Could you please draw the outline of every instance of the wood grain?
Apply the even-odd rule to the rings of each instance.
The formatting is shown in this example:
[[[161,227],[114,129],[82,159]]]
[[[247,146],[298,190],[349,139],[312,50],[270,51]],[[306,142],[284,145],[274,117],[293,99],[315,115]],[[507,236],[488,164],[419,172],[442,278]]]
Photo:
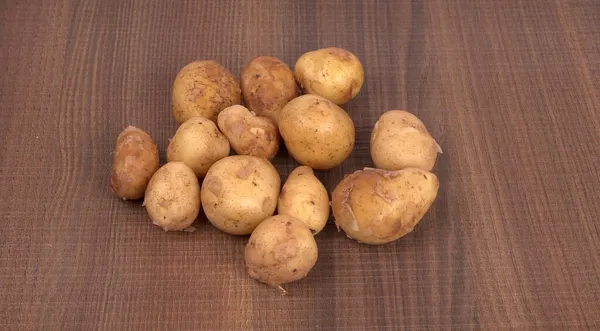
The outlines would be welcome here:
[[[0,3],[0,330],[89,330],[158,329],[181,330],[261,329],[268,330],[531,329],[550,330],[600,329],[600,72],[600,2],[592,0],[432,1],[314,1],[249,0],[245,1],[75,1],[6,1]],[[350,241],[331,224],[317,237],[320,257],[307,279],[287,286],[287,297],[246,277],[241,256],[247,238],[224,235],[199,218],[196,233],[166,233],[152,225],[139,202],[121,202],[109,193],[110,156],[117,134],[129,124],[146,129],[158,143],[162,156],[177,126],[170,113],[170,86],[180,67],[196,59],[216,59],[238,75],[243,65],[257,55],[276,55],[292,66],[300,53],[326,46],[344,47],[354,52],[363,62],[367,78],[359,96],[344,106],[357,126],[357,145],[351,157],[338,169],[317,173],[331,191],[344,174],[372,164],[368,153],[369,134],[379,114],[388,109],[407,109],[419,116],[444,149],[435,169],[442,187],[433,207],[411,235],[391,244],[373,248]],[[283,153],[274,161],[283,178],[296,164]]]

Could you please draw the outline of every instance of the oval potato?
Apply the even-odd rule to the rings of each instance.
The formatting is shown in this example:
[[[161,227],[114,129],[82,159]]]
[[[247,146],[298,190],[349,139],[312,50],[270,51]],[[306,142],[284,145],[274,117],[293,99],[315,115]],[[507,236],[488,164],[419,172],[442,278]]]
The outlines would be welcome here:
[[[125,200],[133,200],[142,198],[152,175],[159,169],[159,161],[158,148],[150,136],[142,130],[132,126],[129,126],[120,133],[117,139],[113,160],[113,164],[111,172],[110,185],[111,191],[117,196]]]
[[[271,159],[276,155],[279,149],[279,133],[277,128],[273,121],[266,117],[258,116],[241,105],[234,105],[223,110],[218,116],[218,124],[219,128],[227,138],[235,152],[240,155],[251,155]]]
[[[243,69],[241,75],[241,87],[246,106],[252,111],[261,116],[269,117],[277,124],[279,111],[291,100],[297,96],[297,86],[293,74],[288,66],[278,58],[269,56],[260,56],[250,61]]]
[[[306,94],[316,94],[324,97],[339,105],[345,103],[355,97],[359,92],[364,81],[364,70],[361,63],[355,55],[344,49],[333,47],[316,50],[305,53],[297,60],[294,70],[294,75],[302,90]]]
[[[309,167],[305,166],[300,166],[293,170],[289,175],[282,188],[277,207],[278,214],[282,214],[289,215],[305,223],[311,230],[315,234],[319,233],[325,226],[329,217],[330,210],[328,193],[325,187],[314,174],[313,170]]]
[[[193,117],[200,116],[215,121],[219,112],[230,106],[241,102],[241,90],[238,82],[235,76],[228,70],[216,61],[195,61],[183,67],[177,75],[174,81],[172,89],[172,111],[175,118],[178,123],[182,123]]]
[[[230,151],[229,141],[218,129],[214,122],[202,117],[193,117],[181,124],[169,144],[167,151],[167,161],[181,161],[190,167],[199,178],[203,178],[214,162],[229,155]]]
[[[376,168],[388,170],[399,170],[405,168],[414,167],[423,169],[429,171],[434,167],[438,152],[441,152],[440,147],[431,136],[422,122],[415,116],[408,112],[400,110],[392,110],[383,113],[375,125],[370,140],[370,150],[371,156]]]
[[[343,179],[335,188],[332,195],[332,207],[336,225],[340,228],[351,238],[363,243],[376,245],[383,244],[396,240],[412,231],[428,210],[437,195],[439,184],[437,177],[428,171],[416,168],[408,168],[397,171],[389,171],[365,168],[365,170],[357,171]]]
[[[334,168],[343,162],[351,153],[354,145],[355,137],[355,129],[351,117],[337,105],[323,97],[315,95],[303,95],[289,102],[280,113],[279,124],[279,129],[288,151],[295,160],[314,169],[324,170]]]
[[[153,223],[167,231],[175,231],[184,230],[191,226],[198,214],[200,209],[200,186],[197,178],[193,171],[184,162],[169,162],[160,168],[152,177],[149,183],[145,194],[144,205]]]
[[[203,182],[201,190],[202,205],[207,218],[214,226],[227,233],[237,235],[244,235],[249,234],[265,219],[273,214],[276,208],[277,200],[280,190],[280,177],[273,165],[267,159],[246,155],[233,155],[217,161],[209,170]]]
[[[245,250],[244,258],[248,274],[252,278],[272,286],[276,286],[305,278],[316,262],[318,257],[318,248],[312,233],[304,223],[288,215],[275,215],[262,222],[252,233]]]

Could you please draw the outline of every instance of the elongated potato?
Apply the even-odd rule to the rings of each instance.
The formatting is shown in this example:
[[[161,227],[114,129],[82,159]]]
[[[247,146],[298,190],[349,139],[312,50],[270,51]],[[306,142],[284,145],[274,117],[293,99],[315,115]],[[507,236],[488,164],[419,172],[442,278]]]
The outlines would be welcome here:
[[[214,162],[229,155],[230,151],[229,141],[218,129],[214,122],[202,117],[193,117],[183,123],[177,130],[167,149],[167,161],[181,161],[185,163],[193,170],[197,177],[203,178]]]
[[[277,200],[280,190],[280,177],[275,168],[267,159],[246,155],[233,155],[217,161],[209,170],[203,182],[201,190],[202,205],[207,218],[214,226],[227,233],[237,235],[243,235],[250,234],[261,222],[274,213],[277,204]]]
[[[276,57],[266,56],[261,56],[254,59],[247,64],[242,71],[241,76],[241,87],[245,102],[247,107],[258,115],[268,117],[277,123],[280,110],[291,100],[297,96],[297,88],[294,76],[289,67],[282,61]]]
[[[149,183],[145,194],[144,205],[153,223],[167,231],[184,230],[191,226],[198,214],[200,209],[200,186],[197,178],[193,171],[184,162],[169,162],[160,168],[152,177]]]
[[[309,52],[302,55],[295,64],[294,73],[296,79],[305,94],[316,94],[324,97],[339,105],[343,104],[355,97],[359,92],[364,81],[364,71],[360,62],[356,56],[350,52],[340,48],[331,47]]]
[[[304,222],[311,230],[315,234],[319,233],[325,226],[329,217],[330,210],[328,193],[325,187],[314,174],[313,170],[309,167],[305,166],[299,166],[291,172],[282,188],[277,207],[278,213],[292,216],[299,220]]]
[[[248,274],[252,278],[272,286],[276,286],[298,280],[305,277],[317,261],[318,255],[317,245],[309,228],[302,222],[288,215],[276,215],[265,220],[253,231],[245,250],[245,262]]]
[[[437,155],[441,150],[439,146],[429,133],[422,122],[415,116],[408,112],[400,110],[392,110],[384,113],[375,124],[370,141],[370,150],[371,156],[376,168],[388,170],[399,170],[405,168],[414,167],[423,169],[429,171],[434,167]]]
[[[339,165],[349,156],[353,149],[355,138],[355,129],[351,117],[337,105],[323,97],[315,95],[303,95],[289,102],[280,113],[279,122],[279,129],[288,151],[295,160],[314,169],[324,170],[333,168]]]
[[[332,195],[332,207],[336,225],[340,228],[351,238],[363,243],[376,245],[391,242],[411,232],[427,211],[436,197],[439,186],[438,177],[427,171],[416,168],[408,168],[397,171],[389,171],[365,168],[365,170],[357,171],[343,179],[336,187]]]
[[[241,102],[241,91],[239,83],[234,75],[228,70],[220,64],[215,61],[195,61],[183,67],[177,75],[173,84],[172,91],[172,112],[177,122],[181,124],[191,118],[199,116],[215,121],[219,112],[230,106]]]
[[[276,126],[272,120],[266,117],[258,116],[244,107],[239,105],[235,105],[225,109],[219,114],[217,123],[219,128],[228,139],[236,153],[240,155],[251,155],[271,159],[276,155],[279,149],[279,132]]]
[[[110,182],[111,191],[117,196],[125,200],[132,200],[142,198],[152,175],[159,169],[159,158],[157,146],[149,135],[142,130],[132,126],[129,126],[120,133],[117,139],[113,160]]]

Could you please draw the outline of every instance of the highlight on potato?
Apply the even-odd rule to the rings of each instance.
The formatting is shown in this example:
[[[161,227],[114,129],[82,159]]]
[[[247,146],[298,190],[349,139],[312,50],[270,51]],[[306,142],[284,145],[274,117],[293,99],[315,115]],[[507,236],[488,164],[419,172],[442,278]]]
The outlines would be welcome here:
[[[339,165],[348,158],[354,146],[355,136],[354,123],[348,114],[338,106],[324,97],[309,94],[298,97],[288,103],[281,112],[279,118],[279,131],[289,153],[297,162],[315,169],[324,170],[333,168]]]
[[[339,105],[343,104],[354,98],[359,92],[364,81],[364,70],[358,58],[352,53],[344,49],[335,47],[329,47],[305,53],[296,61],[294,72],[295,77],[302,90],[305,94],[314,94],[322,96]]]
[[[239,105],[234,105],[223,110],[218,116],[217,122],[220,129],[231,144],[231,146],[238,155],[251,155],[265,158],[270,160],[276,155],[279,149],[280,139],[279,132],[276,125],[270,118],[258,116],[253,112],[249,111],[246,107]]]
[[[318,250],[316,242],[309,228],[302,222],[289,215],[277,215],[266,219],[253,231],[246,246],[244,257],[246,268],[249,276],[263,283],[273,286],[279,286],[283,284],[299,280],[306,277],[318,259]]]
[[[283,215],[289,215],[305,223],[311,230],[315,234],[319,233],[325,226],[329,217],[330,209],[328,192],[324,186],[314,174],[313,170],[309,167],[305,166],[299,166],[292,171],[288,176],[281,190],[278,202],[277,209],[278,214]]]
[[[215,123],[203,117],[192,117],[180,125],[170,142],[167,151],[167,161],[181,161],[190,167],[199,178],[204,177],[213,163],[229,155],[230,151],[230,144],[226,137],[220,132]]]
[[[153,223],[166,231],[179,231],[188,229],[197,217],[200,210],[200,186],[197,178],[192,169],[182,162],[175,161],[169,162],[156,171],[152,177],[145,192],[144,205]]]
[[[332,208],[336,225],[345,232],[347,236],[362,243],[377,245],[392,242],[411,232],[428,210],[437,195],[439,184],[438,179],[433,173],[417,168],[408,168],[396,171],[389,171],[369,168],[365,168],[347,176],[337,185],[332,194]]]
[[[113,194],[125,200],[134,200],[142,198],[152,175],[159,169],[159,160],[158,147],[150,136],[144,131],[133,126],[129,126],[122,131],[118,136],[113,157],[113,162],[110,180],[110,187]]]
[[[241,91],[239,83],[237,79],[231,72],[216,61],[195,61],[183,67],[177,75],[173,83],[172,90],[172,112],[177,122],[181,124],[191,118],[199,116],[204,117],[214,122],[216,121],[218,113],[229,106],[241,103]]]
[[[273,165],[266,159],[248,155],[234,155],[222,159],[213,164],[209,170],[202,184],[201,191],[201,197],[203,209],[210,223],[224,232],[235,235],[248,235],[264,220],[275,212],[281,184],[279,174]]]
[[[286,104],[297,96],[297,88],[293,73],[285,63],[276,57],[268,56],[259,56],[250,61],[243,69],[241,73],[241,87],[246,107],[258,115],[270,118],[277,124],[279,112]]]
[[[442,152],[441,148],[429,133],[424,124],[414,115],[406,111],[400,110],[391,110],[382,114],[376,123],[372,132],[370,140],[370,150],[371,156],[376,168],[388,170],[399,170],[404,168],[413,167],[420,168],[424,170],[431,171],[435,164],[437,154]]]

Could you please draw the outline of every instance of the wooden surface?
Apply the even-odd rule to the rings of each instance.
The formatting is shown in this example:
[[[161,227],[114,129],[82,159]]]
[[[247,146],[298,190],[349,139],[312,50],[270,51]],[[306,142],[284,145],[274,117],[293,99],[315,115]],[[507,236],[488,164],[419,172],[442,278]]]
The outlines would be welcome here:
[[[58,1],[5,1],[0,4],[0,329],[15,330],[230,329],[301,330],[498,329],[543,330],[600,329],[600,1],[569,0],[305,1]],[[350,241],[331,224],[318,236],[319,260],[307,279],[287,286],[287,297],[246,277],[241,255],[247,238],[225,235],[199,218],[196,233],[166,233],[152,225],[139,202],[122,202],[109,193],[111,154],[117,134],[129,124],[145,128],[158,142],[162,157],[176,126],[170,112],[170,86],[179,68],[196,59],[216,59],[238,75],[243,65],[257,55],[274,55],[292,65],[303,52],[327,46],[340,46],[355,52],[365,67],[366,81],[358,97],[343,107],[355,121],[358,139],[352,156],[339,168],[318,174],[330,191],[344,174],[371,165],[367,142],[373,124],[384,109],[407,109],[418,115],[445,150],[434,169],[442,184],[436,202],[413,233],[392,244],[375,248]],[[283,153],[274,162],[284,177],[296,164]]]

